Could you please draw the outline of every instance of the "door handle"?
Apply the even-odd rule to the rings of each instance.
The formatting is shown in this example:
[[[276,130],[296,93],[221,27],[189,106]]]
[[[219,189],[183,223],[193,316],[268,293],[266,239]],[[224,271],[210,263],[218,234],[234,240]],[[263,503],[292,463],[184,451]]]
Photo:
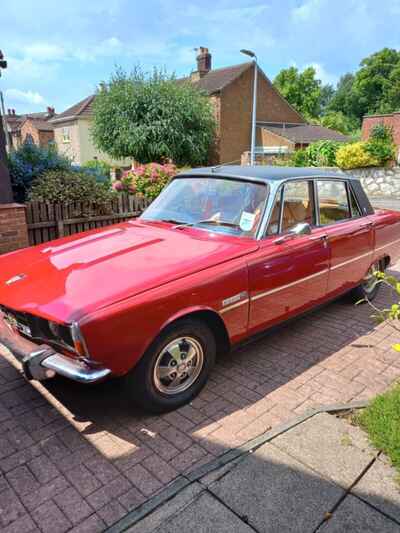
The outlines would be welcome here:
[[[373,226],[373,222],[372,221],[368,221],[370,222],[362,223],[360,226],[360,228],[371,228]]]
[[[310,240],[322,240],[324,241],[328,239],[328,235],[326,234],[320,234],[322,235],[312,236],[311,235]]]

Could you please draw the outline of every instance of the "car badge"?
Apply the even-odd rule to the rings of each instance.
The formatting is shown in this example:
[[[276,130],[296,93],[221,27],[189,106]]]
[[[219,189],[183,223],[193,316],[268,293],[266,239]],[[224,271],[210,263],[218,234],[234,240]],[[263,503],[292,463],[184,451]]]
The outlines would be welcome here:
[[[10,285],[25,278],[26,278],[26,274],[20,274],[11,278],[5,282],[6,285]]]

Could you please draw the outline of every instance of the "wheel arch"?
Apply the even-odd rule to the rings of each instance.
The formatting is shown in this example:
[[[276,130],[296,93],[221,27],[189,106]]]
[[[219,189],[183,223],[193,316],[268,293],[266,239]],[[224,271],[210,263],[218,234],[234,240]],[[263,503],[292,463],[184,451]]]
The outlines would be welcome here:
[[[192,308],[183,310],[168,319],[160,329],[159,334],[160,334],[167,328],[184,319],[193,319],[202,321],[210,328],[214,335],[217,346],[217,353],[230,352],[231,344],[227,328],[222,318],[216,311],[209,308]]]

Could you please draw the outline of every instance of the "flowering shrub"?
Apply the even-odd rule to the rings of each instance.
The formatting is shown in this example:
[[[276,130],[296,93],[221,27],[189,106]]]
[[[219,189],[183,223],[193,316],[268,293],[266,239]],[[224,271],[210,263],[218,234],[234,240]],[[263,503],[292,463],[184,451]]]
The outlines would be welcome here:
[[[176,173],[176,166],[170,163],[165,164],[151,163],[146,165],[141,165],[129,171],[125,172],[120,180],[116,180],[113,184],[113,189],[120,192],[127,192],[141,195],[142,196],[151,200],[157,197],[170,180]]]
[[[8,158],[8,163],[13,191],[15,200],[19,202],[24,202],[32,182],[34,180],[44,173],[51,170],[58,170],[63,171],[71,169],[71,164],[69,160],[61,155],[59,155],[54,147],[44,148],[39,147],[33,144],[24,144],[10,154]]]
[[[347,144],[340,147],[336,153],[336,160],[337,164],[340,168],[347,169],[358,168],[362,167],[375,166],[379,165],[379,160],[370,153],[366,148],[366,142],[354,142],[356,143]]]

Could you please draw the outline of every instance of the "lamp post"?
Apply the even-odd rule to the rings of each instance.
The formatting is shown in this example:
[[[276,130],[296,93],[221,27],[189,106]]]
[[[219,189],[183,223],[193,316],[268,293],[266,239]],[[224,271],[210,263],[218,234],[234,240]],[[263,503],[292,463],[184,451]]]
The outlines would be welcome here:
[[[241,53],[250,57],[254,59],[254,75],[253,92],[252,115],[251,138],[251,151],[250,164],[253,166],[255,163],[255,154],[256,132],[256,123],[257,101],[257,76],[258,72],[257,57],[253,51],[245,49],[240,50]]]
[[[6,146],[6,138],[7,132],[5,126],[5,122],[3,123],[2,111],[0,107],[0,204],[5,203],[11,203],[13,198],[12,195],[12,191],[9,174],[7,166],[7,158],[5,146]],[[1,75],[1,70],[7,68],[7,61],[4,60],[4,57],[0,49],[0,77]]]

